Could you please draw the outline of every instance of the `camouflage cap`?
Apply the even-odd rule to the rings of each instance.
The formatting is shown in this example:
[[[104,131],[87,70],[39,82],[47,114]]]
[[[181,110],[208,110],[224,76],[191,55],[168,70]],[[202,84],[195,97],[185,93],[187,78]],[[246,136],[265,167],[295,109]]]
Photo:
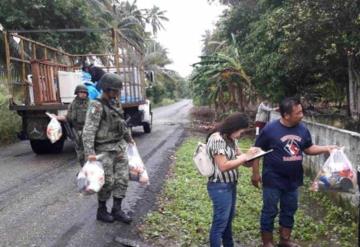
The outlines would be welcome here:
[[[88,93],[88,90],[86,86],[81,84],[79,85],[77,85],[75,89],[74,94],[76,94],[80,92]]]
[[[103,91],[105,91],[109,89],[113,89],[120,90],[122,89],[122,81],[120,76],[116,74],[112,73],[105,73],[101,78],[98,85]]]

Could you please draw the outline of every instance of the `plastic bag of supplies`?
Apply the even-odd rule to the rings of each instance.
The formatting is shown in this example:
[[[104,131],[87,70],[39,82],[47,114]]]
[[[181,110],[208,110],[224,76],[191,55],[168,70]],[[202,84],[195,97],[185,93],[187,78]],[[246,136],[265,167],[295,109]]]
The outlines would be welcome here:
[[[149,185],[149,178],[143,162],[136,146],[137,145],[129,144],[127,148],[127,152],[129,163],[129,176],[130,180],[134,181],[138,181],[140,184],[145,185]]]
[[[105,176],[103,167],[101,162],[97,160],[98,161],[87,161],[80,171],[77,176],[77,185],[79,192],[80,192],[85,195],[90,195],[99,192],[105,182]]]
[[[312,185],[311,188],[312,191],[333,191],[342,192],[355,193],[354,187],[355,189],[357,182],[356,172],[343,150],[343,148],[337,149],[332,152],[319,172]]]
[[[54,143],[58,141],[62,136],[62,129],[61,125],[54,115],[50,114],[51,113],[46,112],[46,115],[51,119],[48,125],[47,126],[47,136],[51,143]]]

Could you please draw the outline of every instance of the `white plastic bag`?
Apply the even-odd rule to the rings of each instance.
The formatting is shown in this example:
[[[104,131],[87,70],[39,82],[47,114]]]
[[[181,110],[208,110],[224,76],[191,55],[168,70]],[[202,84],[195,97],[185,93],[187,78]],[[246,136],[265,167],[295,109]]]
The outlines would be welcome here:
[[[51,119],[47,127],[47,136],[52,144],[58,141],[62,136],[62,129],[61,125],[57,119],[51,114],[47,112],[46,111],[46,115]]]
[[[105,182],[105,176],[103,167],[100,161],[87,161],[80,171],[77,176],[77,184],[79,191],[83,194],[88,195],[96,193],[100,191]]]
[[[143,185],[149,185],[149,178],[143,162],[136,146],[137,145],[129,144],[127,148],[127,152],[129,163],[129,176],[130,180],[139,182]]]
[[[343,148],[337,149],[332,152],[319,172],[312,185],[310,190],[317,191],[326,191],[330,190],[333,191],[342,192],[355,193],[354,189],[357,183],[356,172],[343,150]]]

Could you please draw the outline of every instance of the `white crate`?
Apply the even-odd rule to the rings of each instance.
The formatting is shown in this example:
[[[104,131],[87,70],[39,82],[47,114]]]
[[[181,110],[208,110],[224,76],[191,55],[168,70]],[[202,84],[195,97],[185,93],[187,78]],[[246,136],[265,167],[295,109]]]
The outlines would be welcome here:
[[[58,71],[59,85],[60,92],[60,96],[62,103],[71,103],[75,97],[74,93],[76,86],[82,83],[81,78],[83,73],[79,72],[74,72]]]

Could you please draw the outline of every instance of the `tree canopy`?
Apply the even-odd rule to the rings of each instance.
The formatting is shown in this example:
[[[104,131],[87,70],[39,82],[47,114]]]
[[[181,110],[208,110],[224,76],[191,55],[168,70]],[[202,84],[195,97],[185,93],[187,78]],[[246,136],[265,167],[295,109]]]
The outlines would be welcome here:
[[[96,29],[117,28],[122,35],[128,40],[142,49],[145,55],[144,60],[145,69],[154,71],[156,76],[156,81],[151,92],[156,91],[156,88],[161,88],[155,94],[160,96],[155,100],[160,100],[165,97],[174,98],[183,94],[185,81],[174,71],[169,71],[164,67],[173,62],[168,58],[167,51],[156,40],[156,35],[160,30],[164,29],[164,22],[169,21],[166,16],[166,12],[155,6],[149,9],[140,9],[137,4],[136,0],[131,1],[109,0],[28,0],[5,0],[0,2],[0,23],[5,30],[25,30],[74,29],[83,28]],[[111,39],[106,32],[42,32],[38,33],[28,33],[24,34],[32,39],[63,50],[70,53],[80,54],[87,53],[106,53],[111,47]],[[0,49],[1,61],[4,57],[4,49]],[[152,32],[145,31],[148,24]],[[0,39],[0,46],[4,47],[1,40],[2,36]]]
[[[229,1],[218,1],[229,6],[219,20],[213,33],[207,33],[204,42],[204,50],[209,55],[225,51],[235,37],[239,54],[239,61],[255,87],[257,94],[277,101],[285,96],[296,95],[302,96],[309,102],[323,101],[335,103],[340,106],[344,103],[359,110],[360,99],[356,99],[360,94],[351,90],[360,88],[359,68],[360,40],[360,1],[344,0],[287,0],[264,0],[260,1],[244,0],[239,0],[237,4],[233,4]]]

